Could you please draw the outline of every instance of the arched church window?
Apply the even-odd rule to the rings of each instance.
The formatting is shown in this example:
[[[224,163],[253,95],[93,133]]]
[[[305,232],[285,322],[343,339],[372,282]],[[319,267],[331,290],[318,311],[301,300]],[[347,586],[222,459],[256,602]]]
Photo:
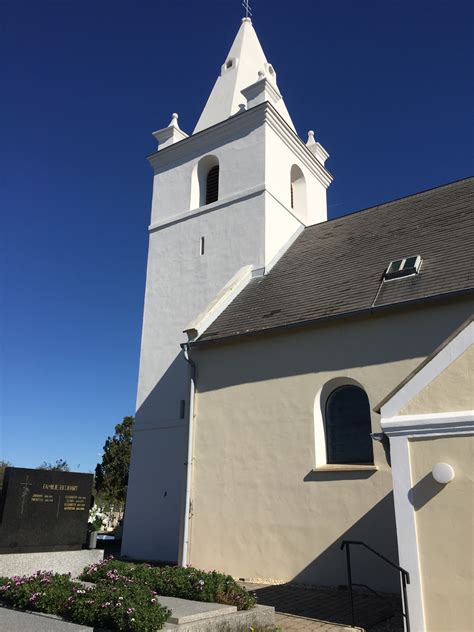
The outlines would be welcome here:
[[[206,199],[205,203],[208,204],[212,203],[218,200],[219,184],[219,165],[214,165],[209,171],[207,175],[206,182]]]
[[[306,215],[306,184],[304,175],[300,168],[296,165],[293,165],[290,174],[290,202],[291,208],[295,210],[299,215]]]
[[[201,207],[216,201],[219,199],[219,159],[214,155],[206,155],[199,160],[192,172],[190,209]]]
[[[353,385],[345,385],[337,388],[331,392],[326,401],[325,412],[325,427],[327,460],[327,464],[373,464],[373,450],[371,436],[371,421],[369,400],[365,391],[360,387]]]

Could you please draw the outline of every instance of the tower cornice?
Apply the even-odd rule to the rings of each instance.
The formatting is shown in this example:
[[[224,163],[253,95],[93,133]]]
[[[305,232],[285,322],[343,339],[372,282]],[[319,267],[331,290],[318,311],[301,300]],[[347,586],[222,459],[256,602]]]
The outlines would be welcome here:
[[[148,160],[156,173],[170,168],[186,160],[201,156],[220,146],[236,136],[243,135],[263,125],[267,124],[280,138],[300,159],[315,177],[327,188],[333,180],[332,176],[272,105],[268,101],[239,113],[227,119],[188,137],[148,156]]]

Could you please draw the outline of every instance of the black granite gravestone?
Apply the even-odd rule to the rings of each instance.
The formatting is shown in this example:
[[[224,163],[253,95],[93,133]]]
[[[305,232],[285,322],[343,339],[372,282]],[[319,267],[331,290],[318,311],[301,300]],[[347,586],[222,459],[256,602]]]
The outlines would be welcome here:
[[[2,493],[0,500],[0,553],[56,551],[65,550],[80,550],[85,543],[87,536],[87,526],[94,475],[69,472],[8,467],[5,471]]]

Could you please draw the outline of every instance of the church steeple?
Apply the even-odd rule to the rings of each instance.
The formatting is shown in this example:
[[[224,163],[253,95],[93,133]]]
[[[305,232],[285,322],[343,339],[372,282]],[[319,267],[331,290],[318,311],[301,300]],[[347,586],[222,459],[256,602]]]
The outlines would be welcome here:
[[[273,105],[293,130],[295,128],[277,86],[275,69],[267,60],[250,18],[242,18],[242,23],[224,63],[221,68],[221,72],[216,82],[195,128],[194,133],[201,131],[238,113],[242,104],[246,105],[246,99],[241,92],[265,77],[274,90],[275,97]]]
[[[190,496],[181,494],[188,484],[191,464],[187,450],[192,441],[193,400],[190,389],[189,366],[180,348],[188,336],[198,336],[251,279],[267,273],[305,227],[326,220],[326,190],[332,179],[324,164],[327,154],[310,132],[307,144],[297,135],[276,83],[275,71],[266,58],[248,16],[243,21],[195,130],[190,137],[180,129],[176,113],[168,126],[153,133],[160,146],[149,158],[154,175],[139,381],[122,553],[136,559],[177,559],[179,550],[181,563],[185,564],[189,543],[188,521]]]

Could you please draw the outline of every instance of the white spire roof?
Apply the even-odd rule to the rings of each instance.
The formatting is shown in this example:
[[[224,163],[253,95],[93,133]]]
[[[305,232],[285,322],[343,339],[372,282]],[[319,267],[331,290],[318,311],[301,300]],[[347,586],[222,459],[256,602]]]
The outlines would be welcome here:
[[[278,92],[276,81],[276,74],[272,66],[268,63],[250,18],[243,18],[241,25],[216,82],[195,128],[194,133],[198,132],[224,120],[239,112],[239,106],[247,101],[240,92],[260,79],[259,72],[264,74],[266,78]],[[273,105],[290,126],[294,129],[294,126],[282,98]]]

